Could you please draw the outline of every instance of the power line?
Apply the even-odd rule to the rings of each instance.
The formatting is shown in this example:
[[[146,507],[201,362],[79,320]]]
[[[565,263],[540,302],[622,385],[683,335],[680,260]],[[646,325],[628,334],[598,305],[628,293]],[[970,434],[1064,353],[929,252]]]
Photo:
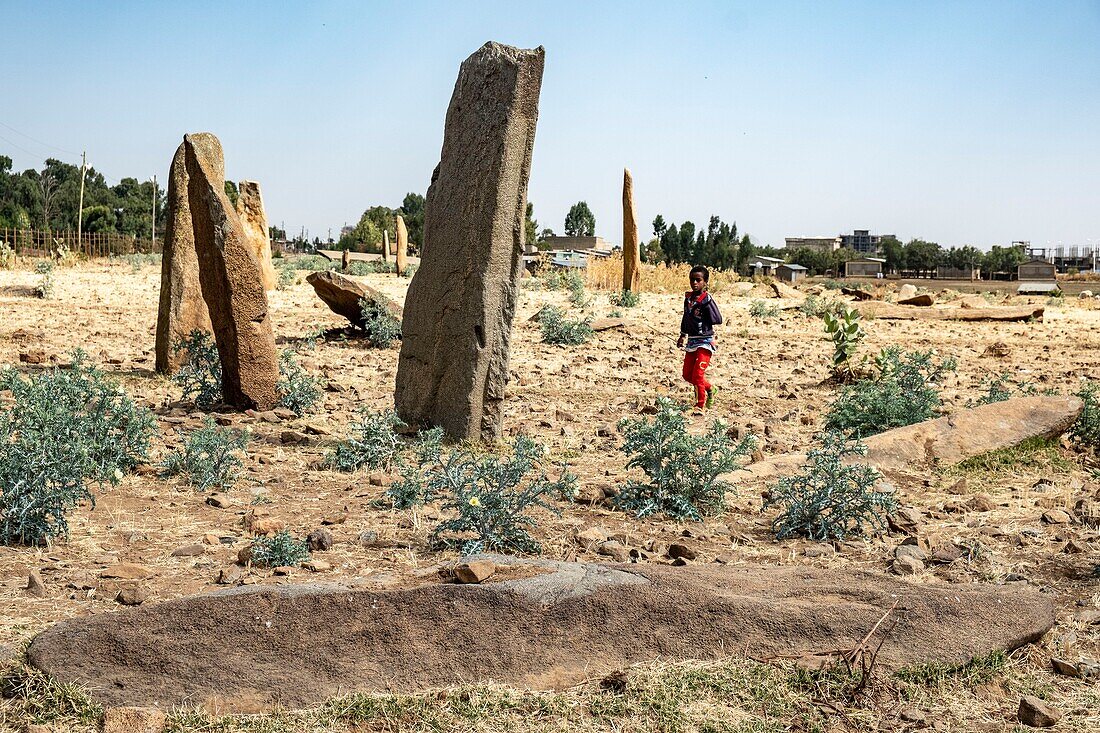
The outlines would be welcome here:
[[[26,149],[22,147],[10,140],[0,135],[0,140],[4,141],[16,149],[29,155],[36,159],[40,157],[40,153],[35,153]]]
[[[44,142],[28,135],[5,123],[0,122],[0,126],[2,126],[21,136],[26,138],[40,145],[74,156],[79,155],[78,153],[53,145]]]

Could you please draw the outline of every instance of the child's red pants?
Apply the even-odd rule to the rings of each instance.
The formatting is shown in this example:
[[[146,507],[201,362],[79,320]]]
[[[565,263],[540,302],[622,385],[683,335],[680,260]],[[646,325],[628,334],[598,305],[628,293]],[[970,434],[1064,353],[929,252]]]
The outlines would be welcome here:
[[[694,387],[697,407],[702,409],[705,405],[707,393],[711,386],[707,380],[705,374],[711,360],[711,352],[703,347],[685,354],[683,369],[683,378]]]

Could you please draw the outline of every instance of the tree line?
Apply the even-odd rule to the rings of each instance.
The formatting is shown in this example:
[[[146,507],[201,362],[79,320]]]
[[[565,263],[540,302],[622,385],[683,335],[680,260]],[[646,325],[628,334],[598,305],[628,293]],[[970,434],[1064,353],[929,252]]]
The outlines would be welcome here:
[[[0,154],[0,228],[37,229],[52,231],[76,230],[80,197],[80,167],[51,158],[46,160],[42,170],[29,169],[14,173],[12,158]],[[87,167],[85,178],[82,230],[91,233],[113,233],[149,237],[154,214],[154,199],[153,182],[129,177],[122,178],[117,185],[110,186],[103,175],[93,167]],[[163,193],[157,193],[156,214],[158,227],[163,225]]]
[[[336,249],[379,254],[382,250],[384,233],[388,233],[392,247],[396,242],[396,217],[399,213],[404,220],[408,233],[410,249],[416,252],[423,240],[423,229],[425,196],[410,192],[404,198],[400,206],[393,208],[383,205],[375,205],[366,209],[354,227],[341,233],[340,239],[336,243]]]

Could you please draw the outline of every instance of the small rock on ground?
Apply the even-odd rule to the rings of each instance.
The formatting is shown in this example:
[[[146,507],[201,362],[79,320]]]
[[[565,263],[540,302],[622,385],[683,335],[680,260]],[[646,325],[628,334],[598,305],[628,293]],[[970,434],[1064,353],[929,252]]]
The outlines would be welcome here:
[[[1062,717],[1062,713],[1048,705],[1038,698],[1033,696],[1025,696],[1021,699],[1017,715],[1019,722],[1032,727],[1050,727],[1056,724]]]
[[[464,584],[474,584],[481,583],[496,573],[496,567],[493,562],[484,560],[476,560],[457,565],[454,569],[454,573],[458,582]]]

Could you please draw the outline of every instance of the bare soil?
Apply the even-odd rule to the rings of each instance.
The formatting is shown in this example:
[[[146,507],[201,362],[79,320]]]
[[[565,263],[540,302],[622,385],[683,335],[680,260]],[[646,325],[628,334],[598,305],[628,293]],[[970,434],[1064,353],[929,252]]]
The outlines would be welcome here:
[[[327,339],[300,354],[302,364],[329,383],[317,413],[274,423],[243,415],[228,416],[232,425],[252,430],[245,477],[231,493],[235,505],[218,509],[187,485],[160,478],[152,467],[98,492],[96,508],[82,507],[71,515],[72,537],[46,548],[0,547],[0,643],[18,648],[54,621],[120,609],[115,599],[123,582],[99,577],[104,569],[118,562],[142,563],[156,572],[141,583],[155,601],[209,592],[249,540],[242,521],[249,510],[265,511],[301,537],[328,521],[337,541],[332,550],[314,555],[332,567],[319,573],[299,569],[287,577],[247,567],[240,582],[251,584],[314,582],[402,585],[455,554],[432,552],[425,540],[438,515],[431,507],[414,516],[384,508],[383,493],[392,476],[320,471],[317,464],[360,409],[391,408],[398,349],[374,350],[353,336]],[[942,471],[901,489],[901,504],[920,513],[918,536],[928,547],[946,542],[971,548],[965,556],[906,579],[917,584],[1024,583],[1037,588],[1056,603],[1057,625],[1000,683],[1003,689],[1019,689],[1023,678],[1066,714],[1062,730],[1091,730],[1100,723],[1088,682],[1050,673],[1049,657],[1100,659],[1100,580],[1092,574],[1100,559],[1098,531],[1074,512],[1078,502],[1100,501],[1100,489],[1087,457],[1062,444],[1051,451],[1022,452],[984,470]],[[627,475],[615,425],[665,394],[687,400],[689,387],[680,380],[681,355],[673,347],[679,320],[680,294],[645,293],[640,307],[624,310],[628,327],[602,332],[581,348],[546,345],[531,318],[546,302],[571,307],[565,292],[523,288],[513,338],[506,433],[529,435],[572,463],[586,497],[618,485]],[[57,362],[78,346],[158,414],[160,435],[154,440],[153,465],[205,417],[180,401],[177,387],[153,372],[153,348],[160,266],[97,262],[55,269],[53,297],[41,301],[29,295],[40,277],[25,269],[0,272],[0,362],[31,372],[44,366],[20,364],[20,354],[40,349]],[[766,320],[750,318],[749,305],[769,291],[759,288],[749,297],[715,294],[726,318],[709,376],[721,389],[713,416],[761,436],[764,455],[804,449],[812,443],[837,388],[829,378],[830,347],[817,320],[790,309]],[[540,514],[536,535],[549,559],[607,560],[574,539],[576,531],[597,526],[637,552],[642,563],[670,563],[663,550],[674,541],[689,541],[702,563],[789,565],[887,572],[902,534],[828,545],[795,540],[776,543],[760,510],[762,484],[741,483],[726,515],[699,523],[634,518],[599,502],[561,505],[562,515]],[[1048,307],[1042,323],[969,323],[867,320],[867,354],[893,343],[957,358],[959,368],[943,387],[945,411],[960,409],[981,394],[983,380],[1004,373],[1040,388],[1076,392],[1084,378],[1100,379],[1100,315],[1092,300],[1068,299]],[[311,335],[347,325],[318,300],[301,272],[297,286],[270,294],[275,331],[281,346],[305,347]],[[966,720],[1003,719],[1019,700],[1003,694],[983,696],[950,714],[963,731]],[[407,282],[388,274],[360,278],[401,302]],[[36,599],[24,591],[30,571],[40,572],[49,595]],[[201,543],[208,533],[219,539],[198,556],[172,556],[177,548]],[[1043,513],[1056,507],[1075,514],[1068,524],[1044,524]],[[604,317],[612,311],[605,292],[597,292],[588,313]],[[309,444],[284,444],[284,430],[307,435]],[[1047,301],[1012,297],[1011,304]]]

